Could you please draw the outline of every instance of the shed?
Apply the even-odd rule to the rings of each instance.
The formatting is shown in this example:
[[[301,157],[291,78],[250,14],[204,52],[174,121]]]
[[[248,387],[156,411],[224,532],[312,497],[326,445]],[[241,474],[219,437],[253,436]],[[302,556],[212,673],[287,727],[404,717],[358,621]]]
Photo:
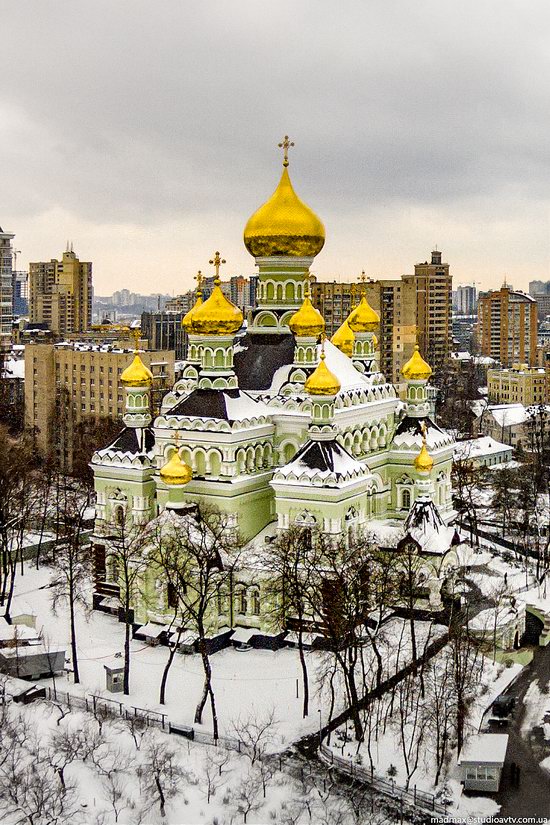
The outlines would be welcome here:
[[[63,675],[65,668],[65,649],[46,648],[43,643],[26,646],[9,647],[0,649],[0,671],[9,675],[21,678],[50,678],[55,675]]]
[[[144,639],[146,643],[155,646],[162,642],[166,642],[167,638],[167,634],[170,629],[169,625],[152,622],[147,622],[146,624],[141,626],[134,634],[134,638],[140,639]]]
[[[123,692],[124,686],[124,660],[120,658],[116,658],[103,665],[106,672],[106,688],[109,692],[114,693]]]
[[[465,790],[472,790],[492,792],[498,792],[509,739],[508,734],[497,734],[481,733],[469,737],[463,747],[459,757],[458,764],[460,768],[461,778]]]

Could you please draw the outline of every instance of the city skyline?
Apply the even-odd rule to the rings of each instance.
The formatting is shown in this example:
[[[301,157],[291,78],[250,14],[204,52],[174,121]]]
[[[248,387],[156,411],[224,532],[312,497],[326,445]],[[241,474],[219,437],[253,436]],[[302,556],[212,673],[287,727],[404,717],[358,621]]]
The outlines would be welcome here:
[[[365,270],[368,276],[394,278],[410,272],[437,245],[450,265],[455,284],[476,282],[480,288],[500,288],[505,275],[516,288],[527,290],[529,280],[550,278],[548,217],[549,163],[542,136],[549,91],[539,79],[546,75],[544,32],[550,13],[544,2],[531,4],[528,21],[523,7],[429,2],[414,10],[402,1],[387,7],[350,2],[344,13],[327,2],[266,2],[260,19],[248,0],[231,7],[217,1],[197,8],[169,1],[151,17],[145,2],[63,2],[48,7],[31,0],[5,17],[4,75],[11,80],[2,88],[0,146],[5,164],[2,227],[15,235],[22,269],[31,261],[54,258],[70,237],[80,258],[94,262],[94,288],[100,295],[121,287],[144,293],[156,276],[160,292],[179,293],[192,287],[195,270],[207,270],[212,250],[219,248],[228,262],[224,275],[254,273],[254,263],[240,240],[247,218],[276,188],[281,160],[277,144],[286,132],[294,142],[289,167],[297,193],[323,218],[328,238],[314,270],[319,279],[347,280]],[[67,73],[67,37],[80,30],[87,32]],[[39,77],[17,51],[23,38],[41,69]],[[522,32],[522,60],[517,60],[517,33]]]

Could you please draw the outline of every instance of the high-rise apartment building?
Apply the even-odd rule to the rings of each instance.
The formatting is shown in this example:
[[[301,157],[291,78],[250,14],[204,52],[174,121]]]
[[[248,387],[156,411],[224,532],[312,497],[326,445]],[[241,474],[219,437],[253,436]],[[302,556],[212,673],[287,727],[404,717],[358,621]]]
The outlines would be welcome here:
[[[119,378],[131,358],[131,349],[75,343],[63,344],[30,344],[25,347],[25,414],[26,426],[34,431],[38,450],[44,455],[54,448],[62,465],[68,470],[72,469],[75,451],[78,447],[79,424],[86,421],[121,420],[124,412],[124,394]],[[141,360],[152,370],[154,378],[152,393],[153,403],[160,403],[160,398],[175,381],[174,364],[174,352],[166,351],[140,351]]]
[[[537,334],[537,303],[533,297],[504,285],[500,290],[487,292],[479,296],[478,309],[478,338],[482,354],[493,357],[503,366],[507,367],[516,362],[525,363],[533,367],[536,362]]]
[[[311,288],[312,302],[322,314],[325,320],[327,336],[331,337],[348,316],[354,303],[359,300],[361,289],[365,289],[367,300],[380,316],[380,325],[378,334],[380,361],[380,370],[390,382],[398,383],[402,380],[400,372],[401,367],[412,354],[416,340],[416,292],[413,281],[404,279],[396,280],[385,279],[366,281],[364,285],[349,283],[323,282],[312,279]]]
[[[187,346],[188,338],[187,333],[182,326],[182,319],[188,310],[177,312],[144,312],[141,316],[141,333],[143,338],[147,339],[149,349],[156,350],[173,350],[176,360],[181,360],[187,357]]]
[[[63,255],[61,261],[54,259],[48,262],[40,262],[30,263],[29,270],[30,322],[46,324],[53,333],[60,336],[87,331],[91,325],[92,315],[92,263],[80,261],[72,249],[72,244]]]
[[[6,346],[11,341],[13,313],[13,286],[12,263],[13,248],[11,242],[16,235],[4,232],[0,226],[0,346]]]
[[[455,305],[457,314],[469,316],[475,314],[477,309],[477,292],[475,286],[469,285],[458,286],[456,292]]]
[[[534,297],[538,295],[550,295],[550,281],[533,280],[529,284],[529,294]]]
[[[416,296],[416,319],[418,344],[423,355],[435,371],[443,367],[449,356],[452,346],[452,278],[449,271],[449,264],[442,262],[442,253],[435,249],[431,254],[431,262],[426,261],[415,265],[414,276],[403,276],[402,281],[413,279]]]
[[[24,271],[14,271],[12,275],[13,308],[13,315],[16,316],[27,315],[28,311],[28,272]]]

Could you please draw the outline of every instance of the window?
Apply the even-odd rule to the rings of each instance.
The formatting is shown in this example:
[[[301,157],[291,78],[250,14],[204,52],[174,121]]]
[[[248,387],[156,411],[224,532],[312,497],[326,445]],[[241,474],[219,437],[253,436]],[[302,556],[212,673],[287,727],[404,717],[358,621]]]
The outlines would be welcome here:
[[[401,503],[402,509],[409,509],[411,505],[411,494],[409,489],[403,489],[401,495]]]
[[[237,612],[244,615],[247,613],[247,598],[246,591],[243,586],[236,594],[236,598]]]
[[[256,616],[260,616],[260,597],[258,589],[254,588],[251,592],[250,598],[251,610],[252,615]]]

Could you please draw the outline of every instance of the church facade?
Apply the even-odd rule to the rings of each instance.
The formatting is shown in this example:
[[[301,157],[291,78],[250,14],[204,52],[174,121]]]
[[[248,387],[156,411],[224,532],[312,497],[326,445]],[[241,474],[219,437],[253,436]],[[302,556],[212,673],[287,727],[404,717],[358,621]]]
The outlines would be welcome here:
[[[164,398],[159,415],[152,421],[149,396],[152,377],[137,353],[121,378],[127,396],[123,430],[113,443],[96,451],[92,459],[97,503],[94,543],[108,558],[111,526],[122,523],[147,524],[168,510],[176,513],[193,503],[212,505],[227,515],[228,522],[251,544],[295,524],[309,526],[339,538],[361,530],[398,542],[415,527],[419,552],[426,556],[427,580],[433,581],[430,599],[437,606],[440,583],[455,561],[456,536],[448,524],[453,516],[451,496],[452,437],[433,421],[426,387],[432,371],[417,349],[403,371],[407,394],[404,400],[378,370],[376,330],[379,320],[363,294],[331,341],[324,339],[324,320],[309,298],[309,271],[326,238],[322,222],[294,191],[288,171],[288,142],[285,138],[282,176],[273,196],[247,221],[243,240],[259,271],[258,308],[246,318],[221,292],[219,274],[224,262],[217,251],[211,261],[217,279],[209,299],[202,302],[199,278],[196,304],[182,321],[189,335],[188,357],[180,378]],[[154,605],[147,596],[136,599],[136,622],[164,621],[171,611],[167,600],[163,601],[162,582],[154,582]],[[255,611],[249,618],[237,609],[231,612],[235,626],[262,626],[261,594],[245,601]],[[247,572],[243,570],[241,588],[247,588]],[[225,616],[213,624],[227,625]]]

